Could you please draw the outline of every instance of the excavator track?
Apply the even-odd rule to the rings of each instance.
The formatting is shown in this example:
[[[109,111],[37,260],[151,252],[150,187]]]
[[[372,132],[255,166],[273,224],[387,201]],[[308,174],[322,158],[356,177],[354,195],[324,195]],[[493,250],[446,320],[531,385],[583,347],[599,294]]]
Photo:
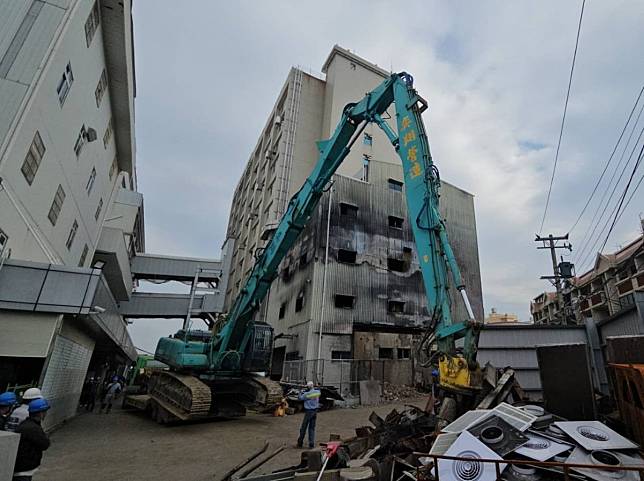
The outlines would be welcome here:
[[[282,388],[280,384],[266,377],[258,376],[251,376],[247,379],[256,386],[259,392],[265,392],[264,400],[258,403],[260,407],[265,407],[267,408],[279,403],[283,399],[284,395]]]
[[[150,382],[149,389],[149,393],[151,397],[167,410],[180,419],[185,420],[208,416],[211,407],[212,397],[210,387],[194,376],[187,375],[166,371],[154,375]]]

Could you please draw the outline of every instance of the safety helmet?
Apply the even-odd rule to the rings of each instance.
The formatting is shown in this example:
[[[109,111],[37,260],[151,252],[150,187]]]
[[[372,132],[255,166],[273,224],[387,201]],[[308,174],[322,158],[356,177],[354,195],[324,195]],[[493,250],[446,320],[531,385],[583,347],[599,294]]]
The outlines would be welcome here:
[[[41,398],[33,400],[29,403],[28,410],[30,414],[46,411],[51,408],[48,402],[45,398]]]
[[[38,399],[43,397],[41,390],[38,388],[28,388],[24,393],[22,397],[23,400],[33,400]]]
[[[119,381],[119,377],[115,375],[115,376],[112,377],[111,381],[113,382],[117,382]]]
[[[307,387],[309,388],[313,388],[314,386],[314,385],[313,381],[308,381],[307,383]]]
[[[17,403],[17,398],[14,392],[5,392],[1,394],[0,395],[0,406],[12,406]]]

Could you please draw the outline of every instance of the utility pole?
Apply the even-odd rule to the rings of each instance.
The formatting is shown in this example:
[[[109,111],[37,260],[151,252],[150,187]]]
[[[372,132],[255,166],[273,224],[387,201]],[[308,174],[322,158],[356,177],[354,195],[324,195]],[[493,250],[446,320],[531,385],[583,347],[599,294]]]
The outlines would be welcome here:
[[[551,253],[553,272],[553,276],[542,276],[539,278],[549,280],[555,286],[557,301],[561,318],[560,322],[565,323],[567,319],[566,311],[563,296],[562,279],[568,279],[573,277],[573,264],[562,260],[559,264],[557,261],[556,249],[567,249],[572,252],[572,245],[568,241],[568,234],[561,236],[554,236],[551,234],[546,237],[536,235],[535,242],[540,242],[543,244],[536,249],[549,249]],[[560,245],[558,241],[564,241]]]

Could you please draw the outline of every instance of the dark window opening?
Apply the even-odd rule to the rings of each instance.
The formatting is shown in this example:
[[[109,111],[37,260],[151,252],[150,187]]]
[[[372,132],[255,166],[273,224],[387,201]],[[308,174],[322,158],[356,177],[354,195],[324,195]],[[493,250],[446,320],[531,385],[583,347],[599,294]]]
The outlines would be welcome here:
[[[331,354],[331,359],[334,360],[347,360],[351,359],[351,351],[332,351]]]
[[[393,359],[393,348],[384,348],[380,347],[379,350],[379,359]]]
[[[355,264],[357,256],[357,252],[352,250],[339,249],[338,252],[338,262],[344,263]]]
[[[406,254],[410,254],[412,253],[412,249],[409,247],[404,247],[403,249],[403,253]]]
[[[279,315],[279,319],[283,319],[285,316],[287,305],[287,303],[285,302],[280,305]]]
[[[399,217],[393,216],[389,216],[388,219],[388,223],[390,228],[401,229],[403,228],[403,225],[404,219]]]
[[[350,295],[346,295],[336,294],[335,297],[335,307],[338,308],[349,309],[353,309],[355,297]]]
[[[388,312],[393,313],[403,313],[404,309],[404,305],[405,303],[401,301],[397,301],[389,300],[388,303]]]
[[[295,307],[295,311],[299,313],[302,309],[304,304],[304,293],[303,291],[299,293],[296,299]]]
[[[388,270],[398,272],[405,272],[405,262],[402,260],[397,259],[393,258],[387,258],[387,266]]]
[[[293,361],[298,360],[300,359],[299,352],[300,351],[295,351],[291,352],[287,352],[285,355],[285,360],[288,361]]]
[[[282,279],[284,282],[288,282],[291,280],[292,274],[290,268],[290,266],[287,266],[283,269],[282,274]]]
[[[411,355],[411,349],[409,348],[397,348],[397,355],[398,359],[410,359]]]
[[[363,139],[363,143],[366,145],[372,145],[373,143],[373,138],[370,134],[366,133],[364,133]]]
[[[340,213],[344,216],[356,218],[357,216],[358,211],[358,207],[357,206],[345,203],[340,203]]]
[[[396,191],[402,191],[403,183],[394,179],[388,179],[388,185],[389,189]]]

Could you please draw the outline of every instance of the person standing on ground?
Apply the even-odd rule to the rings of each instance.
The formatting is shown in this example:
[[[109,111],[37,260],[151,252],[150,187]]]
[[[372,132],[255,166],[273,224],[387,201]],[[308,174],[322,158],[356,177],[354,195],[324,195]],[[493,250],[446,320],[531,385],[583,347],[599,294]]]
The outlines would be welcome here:
[[[46,399],[42,398],[31,401],[29,404],[29,417],[19,425],[16,431],[20,436],[13,477],[13,481],[31,481],[33,476],[39,468],[42,458],[42,452],[49,448],[50,443],[49,439],[42,427],[41,424],[50,406]]]
[[[6,430],[15,432],[18,426],[29,417],[29,412],[28,407],[31,401],[42,398],[43,397],[39,388],[29,388],[24,393],[22,397],[22,403],[20,406],[13,410],[7,421]]]
[[[107,387],[103,401],[100,408],[99,413],[101,413],[106,407],[106,414],[109,414],[114,400],[122,390],[121,385],[117,376],[114,376],[111,383]]]
[[[0,395],[0,431],[6,430],[6,424],[12,411],[14,407],[17,403],[17,398],[14,392],[5,392]]]
[[[300,429],[300,434],[298,439],[297,446],[301,448],[303,445],[304,437],[308,427],[308,434],[309,448],[314,448],[315,442],[315,433],[317,412],[319,408],[319,399],[321,395],[320,390],[315,389],[313,381],[309,381],[307,384],[307,389],[303,391],[299,395],[299,400],[304,401],[304,410],[305,414]]]

